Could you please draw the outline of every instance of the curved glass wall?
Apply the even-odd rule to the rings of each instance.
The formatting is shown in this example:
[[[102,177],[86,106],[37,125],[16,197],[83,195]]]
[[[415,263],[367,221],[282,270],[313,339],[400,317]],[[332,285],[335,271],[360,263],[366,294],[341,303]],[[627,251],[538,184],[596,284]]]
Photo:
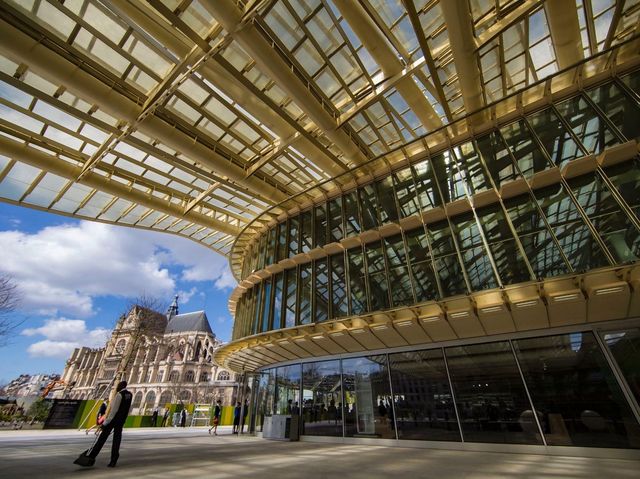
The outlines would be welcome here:
[[[591,330],[499,341],[303,363],[264,370],[257,381],[257,397],[258,431],[266,414],[300,415],[300,432],[310,435],[416,440],[594,447],[640,448],[640,425],[632,410],[637,404],[629,403],[637,400],[637,371],[631,366],[637,357],[638,328],[603,333],[601,342]],[[303,405],[302,410],[296,406],[300,397]]]
[[[279,272],[243,293],[237,304],[233,339],[284,328],[388,309],[535,280],[637,261],[640,257],[640,160],[636,159],[573,177],[558,177],[543,188],[520,187],[518,195],[494,195],[492,203],[416,227],[401,227],[397,233]],[[573,160],[637,137],[639,127],[631,120],[639,109],[637,90],[639,71],[536,112],[499,129],[393,173],[382,180],[347,193],[280,223],[259,238],[245,259],[244,275],[273,263],[432,208],[492,189],[498,193],[505,184],[556,166],[562,167]]]

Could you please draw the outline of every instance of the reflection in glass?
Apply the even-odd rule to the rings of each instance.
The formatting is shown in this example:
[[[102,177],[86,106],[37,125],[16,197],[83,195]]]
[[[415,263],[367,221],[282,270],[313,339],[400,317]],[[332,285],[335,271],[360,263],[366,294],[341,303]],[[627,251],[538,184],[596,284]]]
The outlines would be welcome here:
[[[307,324],[312,322],[312,312],[311,308],[312,300],[312,264],[306,264],[299,267],[300,273],[298,283],[300,289],[298,307],[299,319],[298,324]]]
[[[286,284],[285,289],[285,298],[284,303],[285,307],[284,318],[284,327],[287,328],[295,326],[296,316],[296,299],[297,283],[296,279],[297,273],[295,268],[285,271]]]
[[[293,415],[300,414],[300,394],[301,364],[295,364],[293,365],[276,368],[276,414],[282,414]]]
[[[430,160],[425,160],[412,166],[416,181],[416,197],[417,197],[422,209],[428,209],[433,208],[442,204],[442,199],[440,196],[433,177],[432,166]]]
[[[360,198],[362,219],[363,225],[363,230],[369,230],[378,227],[379,225],[377,214],[377,208],[378,202],[375,190],[372,185],[366,185],[358,189],[358,193]]]
[[[636,101],[625,93],[619,85],[613,81],[604,85],[600,86],[588,91],[587,94],[605,114],[625,137],[628,140],[636,140],[640,139],[640,123],[637,118],[640,118],[640,109]]]
[[[558,167],[562,167],[568,162],[585,155],[566,129],[552,108],[548,108],[539,112],[533,114],[527,117],[529,123],[545,148],[552,162]]]
[[[283,306],[283,286],[284,272],[281,272],[276,275],[274,282],[274,296],[273,319],[272,323],[273,325],[273,329],[278,329],[283,327]]]
[[[294,217],[289,219],[289,257],[295,256],[298,252],[299,238],[299,217]]]
[[[376,183],[376,187],[378,195],[378,199],[380,222],[382,224],[398,220],[398,213],[396,205],[393,187],[393,176],[389,175]]]
[[[616,188],[618,192],[635,213],[640,220],[640,159],[637,157],[632,160],[613,166],[606,168],[604,171]]]
[[[518,167],[524,177],[528,178],[537,172],[545,170],[551,166],[543,153],[535,142],[531,133],[523,120],[520,120],[504,127],[500,130],[516,161]]]
[[[329,242],[340,241],[344,237],[344,233],[342,221],[342,213],[341,198],[339,197],[327,203],[328,218],[329,238]]]
[[[327,235],[326,231],[327,227],[327,222],[325,206],[324,204],[317,206],[314,210],[314,247],[320,247],[324,246],[327,242]]]
[[[327,260],[325,257],[324,259],[314,261],[315,275],[315,322],[319,322],[326,321],[329,316],[329,303],[328,265]]]
[[[362,247],[356,247],[351,249],[347,250],[348,263],[349,267],[349,290],[350,294],[349,298],[350,314],[353,315],[360,314],[367,311],[366,277]]]
[[[367,264],[368,280],[371,304],[371,310],[375,311],[389,308],[389,289],[388,280],[385,271],[385,265],[382,245],[381,241],[376,241],[365,245]]]
[[[302,381],[302,434],[321,436],[342,436],[342,385],[339,359],[333,361],[327,361],[308,363],[303,364]]]
[[[507,148],[504,143],[500,134],[496,131],[479,138],[477,141],[478,148],[491,175],[496,188],[500,188],[503,183],[515,180],[521,176],[514,164]]]
[[[300,252],[305,253],[313,248],[313,237],[312,233],[313,223],[313,216],[312,211],[306,211],[300,215],[301,232],[300,233],[300,245],[301,247]]]
[[[399,439],[460,441],[460,435],[455,412],[452,397],[441,348],[432,350],[401,353],[389,355],[389,363]]]
[[[337,318],[342,317],[348,314],[347,290],[345,280],[346,275],[344,261],[344,253],[338,253],[330,257],[331,265],[331,296],[332,300],[331,311],[331,318]]]
[[[443,153],[432,157],[431,161],[444,203],[448,203],[462,198],[466,196],[466,182],[464,177],[459,171],[454,158],[449,150]]]
[[[416,188],[413,179],[411,167],[407,167],[398,171],[393,174],[395,190],[401,218],[408,217],[418,212],[421,208],[416,192]]]
[[[534,404],[542,417],[541,421],[547,444],[600,447],[640,447],[640,429],[606,360],[591,332],[580,332],[555,336],[517,340],[513,342]]]
[[[361,231],[361,224],[356,192],[354,190],[343,197],[345,220],[346,236],[349,236],[357,234]]]
[[[393,411],[391,401],[386,356],[385,355],[346,359],[342,361],[344,401],[343,415],[345,423],[345,437],[366,437],[395,438]]]
[[[635,397],[637,402],[640,404],[640,328],[630,329],[612,332],[608,332],[604,334],[604,339],[611,353],[614,357],[620,370],[625,378],[630,390]]]
[[[456,216],[451,219],[453,227],[457,237],[463,261],[472,290],[475,291],[497,287],[498,285],[489,257],[483,245],[480,230],[473,214],[471,212]]]
[[[407,233],[406,236],[408,251],[416,297],[416,302],[422,302],[440,298],[437,283],[425,232],[423,228],[418,228]]]
[[[472,142],[468,142],[452,149],[454,150],[460,169],[466,177],[467,183],[470,187],[470,195],[493,187],[489,175],[484,166]]]
[[[271,279],[266,279],[263,283],[263,293],[262,300],[263,310],[262,317],[261,332],[265,332],[271,330],[269,322],[270,317],[271,305]]]
[[[465,441],[480,442],[532,444],[541,444],[542,440],[536,423],[532,407],[527,397],[525,388],[509,343],[504,341],[499,342],[447,348],[445,352]]]
[[[257,415],[256,420],[256,428],[258,432],[262,432],[265,417],[273,415],[275,408],[275,369],[268,369],[260,373],[258,381],[256,405],[256,411]]]

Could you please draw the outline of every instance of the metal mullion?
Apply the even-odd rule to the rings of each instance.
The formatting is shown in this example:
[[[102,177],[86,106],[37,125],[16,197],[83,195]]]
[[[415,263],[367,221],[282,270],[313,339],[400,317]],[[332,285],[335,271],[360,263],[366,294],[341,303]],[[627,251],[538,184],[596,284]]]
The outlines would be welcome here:
[[[617,138],[621,143],[628,141],[624,135],[613,122],[609,119],[608,115],[603,112],[600,108],[590,97],[584,90],[581,90],[581,94],[580,97],[584,99],[591,107],[600,119],[610,128],[612,132]],[[607,83],[600,85],[602,86]]]
[[[535,407],[530,393],[518,358],[513,345],[513,341],[509,338],[508,342],[513,356],[516,364],[530,405],[533,412],[533,415],[543,443],[546,448],[547,445],[546,439]]]
[[[618,204],[623,212],[627,215],[634,226],[640,231],[640,220],[632,209],[619,192],[617,187],[610,179],[604,169],[599,165],[595,168],[597,173],[608,188],[610,193]]]
[[[393,424],[395,435],[395,439],[399,441],[399,437],[397,425],[397,417],[395,405],[395,398],[392,379],[391,376],[391,364],[389,358],[389,353],[383,355],[386,362],[388,381],[390,387],[389,391],[390,391],[391,406],[393,415]]]
[[[446,352],[446,348],[442,347],[441,346],[440,351],[441,351],[449,385],[453,404],[458,426],[460,435],[461,442],[465,443],[464,435],[463,430],[462,424],[458,410],[456,396],[448,365],[448,361]]]
[[[592,5],[591,4],[591,0],[583,0],[583,6],[585,21],[586,28],[588,36],[589,44],[589,51],[592,57],[597,51],[597,39],[595,33],[595,28]]]
[[[578,146],[584,156],[588,156],[590,154],[573,130],[571,126],[568,122],[558,110],[553,102],[549,107],[553,111],[554,115],[558,118],[563,127],[570,136]],[[532,130],[534,128],[529,128]]]
[[[605,331],[598,329],[592,331],[596,339],[596,341],[613,373],[616,380],[638,424],[640,424],[640,406],[630,389],[627,381],[624,375],[620,369],[615,358],[601,336]]]

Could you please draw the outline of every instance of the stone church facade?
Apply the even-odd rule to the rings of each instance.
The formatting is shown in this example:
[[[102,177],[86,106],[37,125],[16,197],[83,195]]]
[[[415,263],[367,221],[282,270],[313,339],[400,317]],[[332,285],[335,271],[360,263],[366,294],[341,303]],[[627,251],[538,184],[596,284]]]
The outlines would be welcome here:
[[[211,403],[220,398],[225,405],[233,404],[237,390],[236,378],[234,373],[216,364],[213,360],[214,353],[223,343],[217,339],[211,328],[204,311],[178,314],[177,295],[166,315],[136,306],[125,316],[121,317],[104,348],[94,349],[85,347],[76,348],[67,362],[62,378],[64,383],[55,395],[72,399],[98,399],[107,398],[118,368],[123,368],[129,389],[133,395],[132,414],[150,414],[154,408],[162,408],[168,403]],[[128,364],[123,364],[129,357]]]

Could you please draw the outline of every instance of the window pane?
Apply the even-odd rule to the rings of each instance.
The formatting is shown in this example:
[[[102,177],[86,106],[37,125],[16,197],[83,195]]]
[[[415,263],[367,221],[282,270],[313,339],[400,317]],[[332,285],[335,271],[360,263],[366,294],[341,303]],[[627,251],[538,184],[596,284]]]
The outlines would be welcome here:
[[[514,164],[510,155],[500,135],[496,131],[482,137],[477,140],[478,149],[482,155],[496,187],[499,188],[502,184],[516,179],[521,176]]]
[[[278,329],[283,327],[283,310],[282,306],[283,300],[283,288],[284,272],[282,272],[277,274],[275,279],[274,286],[274,293],[273,324],[272,329]]]
[[[472,142],[467,142],[453,149],[461,169],[466,177],[467,183],[470,187],[470,193],[473,194],[493,187],[489,175],[484,166]]]
[[[258,380],[257,395],[257,412],[256,425],[257,431],[261,432],[263,429],[264,417],[273,415],[275,408],[275,369],[271,369],[261,372]]]
[[[341,198],[339,197],[332,200],[327,204],[329,225],[329,242],[338,241],[344,238],[344,233],[342,221],[342,215]]]
[[[361,246],[347,250],[349,265],[350,306],[350,314],[355,315],[367,311],[367,300],[366,291],[364,259]]]
[[[253,288],[256,290],[256,301],[255,314],[253,319],[252,330],[252,334],[256,334],[259,332],[259,328],[261,323],[261,314],[263,302],[262,297],[262,283],[260,283]]]
[[[287,230],[288,228],[286,220],[285,222],[279,224],[277,228],[278,233],[277,234],[278,239],[277,244],[277,250],[276,259],[278,262],[286,258],[288,253],[287,242]]]
[[[327,221],[326,214],[325,205],[318,205],[314,210],[314,219],[315,223],[314,228],[314,247],[321,247],[325,245],[327,241],[327,231],[326,233],[327,225]]]
[[[546,440],[549,445],[562,445],[604,447],[640,447],[640,444],[631,445],[630,438],[640,434],[638,426],[608,365],[591,332],[577,333],[514,341],[514,346],[534,404],[541,415]]]
[[[640,329],[636,328],[621,331],[609,332],[604,335],[605,342],[615,359],[619,368],[624,376],[628,385],[639,404],[640,402]]]
[[[296,310],[297,275],[296,272],[296,268],[284,271],[286,278],[285,314],[284,321],[284,326],[286,328],[295,326]]]
[[[390,175],[381,180],[376,183],[376,188],[378,193],[380,222],[382,224],[398,220],[398,213],[395,200],[395,196],[393,188],[393,177]]]
[[[426,160],[412,166],[416,181],[416,196],[421,205],[421,209],[428,209],[433,208],[442,204],[442,200],[439,193],[433,176],[432,167],[430,160]]]
[[[588,91],[587,94],[607,116],[624,136],[628,140],[636,140],[640,139],[640,109],[636,101],[627,95],[614,81]]]
[[[269,230],[267,237],[267,246],[265,262],[265,267],[274,263],[275,256],[276,240],[276,227]]]
[[[330,256],[331,264],[331,288],[332,308],[331,313],[333,318],[342,317],[348,315],[347,289],[346,288],[345,279],[344,254],[342,253]]]
[[[395,189],[401,218],[410,216],[418,212],[421,208],[416,191],[415,184],[413,180],[412,171],[410,167],[407,167],[393,174]]]
[[[452,218],[452,225],[457,236],[463,262],[468,275],[471,288],[475,291],[497,287],[498,284],[486,250],[483,245],[479,227],[472,213],[467,213]]]
[[[604,171],[628,205],[632,208],[639,220],[640,218],[640,160],[636,157],[634,160],[622,163],[605,169]]]
[[[367,437],[396,438],[395,434],[387,366],[385,355],[367,357],[347,359],[342,361],[342,370],[343,376],[345,433],[345,437]]]
[[[299,316],[298,324],[307,324],[312,322],[311,312],[312,277],[311,272],[312,268],[311,264],[308,264],[300,266],[300,273],[298,283],[300,289],[299,306],[298,308]]]
[[[340,366],[339,360],[308,363],[303,364],[302,380],[303,400],[303,411],[302,434],[320,436],[342,436],[342,386]]]
[[[366,185],[358,190],[358,192],[361,204],[361,210],[363,225],[363,230],[368,230],[373,229],[379,226],[377,214],[377,207],[378,203],[376,193],[372,185]]]
[[[343,198],[344,210],[345,218],[346,236],[351,236],[357,234],[362,231],[359,212],[358,208],[357,193],[353,191],[347,194]]]
[[[541,439],[529,401],[509,343],[501,342],[446,348],[446,356],[465,441],[479,442],[534,444],[542,444]]]
[[[389,360],[396,415],[396,421],[399,439],[451,441],[461,441],[449,383],[441,349],[393,354],[389,355]]]
[[[327,258],[315,261],[315,322],[320,322],[328,320],[329,308],[328,302],[329,298],[328,271]]]
[[[556,166],[561,167],[568,162],[585,155],[565,128],[552,108],[548,108],[544,110],[528,116],[529,123],[549,155],[552,161]]]
[[[263,295],[262,299],[263,305],[261,332],[265,332],[270,330],[271,292],[271,279],[266,279],[263,283]]]
[[[294,217],[289,219],[289,257],[295,256],[298,252],[299,240],[299,217]]]
[[[601,153],[604,149],[619,143],[619,142],[611,130],[582,96],[577,96],[556,105],[559,112],[570,125],[578,139],[582,143],[589,153]]]
[[[305,253],[311,250],[313,246],[312,227],[312,211],[306,211],[300,215],[301,229],[301,247],[300,252]]]
[[[444,203],[448,203],[457,200],[466,196],[466,183],[464,177],[459,171],[451,152],[447,150],[442,154],[432,157],[431,161]]]
[[[276,414],[281,414],[294,415],[300,413],[300,394],[301,364],[294,365],[276,368],[276,396],[277,400],[276,407]]]
[[[528,178],[538,171],[543,171],[551,166],[543,153],[538,147],[533,138],[524,121],[520,120],[516,122],[506,126],[500,130],[516,161],[518,167],[524,177]]]
[[[374,311],[385,309],[389,307],[389,299],[388,294],[389,288],[385,270],[384,258],[381,241],[376,241],[365,245],[367,264],[369,287],[371,306],[371,310]]]

